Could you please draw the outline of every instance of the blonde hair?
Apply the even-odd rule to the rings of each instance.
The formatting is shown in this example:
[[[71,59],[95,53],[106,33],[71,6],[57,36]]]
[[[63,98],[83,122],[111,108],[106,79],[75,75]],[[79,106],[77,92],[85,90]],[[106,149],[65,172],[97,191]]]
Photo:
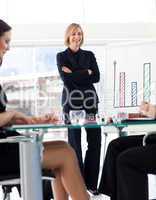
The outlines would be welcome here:
[[[80,47],[83,43],[84,39],[84,34],[82,29],[80,25],[76,23],[73,23],[69,25],[66,30],[64,40],[64,44],[67,46],[69,46],[69,38],[74,31],[78,29],[80,29],[82,33],[82,40],[80,44]]]

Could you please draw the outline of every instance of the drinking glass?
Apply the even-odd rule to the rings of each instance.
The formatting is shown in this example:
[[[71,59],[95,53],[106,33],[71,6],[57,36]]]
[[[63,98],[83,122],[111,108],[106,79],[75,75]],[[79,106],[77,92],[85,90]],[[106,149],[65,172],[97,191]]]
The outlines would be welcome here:
[[[70,120],[73,125],[77,125],[77,124],[81,125],[84,124],[86,118],[86,114],[85,110],[71,110],[69,113]]]
[[[117,119],[118,117],[119,122],[123,122],[122,121],[127,119],[128,117],[128,113],[121,111],[120,110],[117,114]]]
[[[115,116],[114,114],[112,117],[113,122],[116,123],[120,123],[128,118],[128,113],[122,111],[118,111]]]
[[[104,115],[98,114],[96,114],[96,120],[97,124],[104,124],[105,123],[105,119]]]

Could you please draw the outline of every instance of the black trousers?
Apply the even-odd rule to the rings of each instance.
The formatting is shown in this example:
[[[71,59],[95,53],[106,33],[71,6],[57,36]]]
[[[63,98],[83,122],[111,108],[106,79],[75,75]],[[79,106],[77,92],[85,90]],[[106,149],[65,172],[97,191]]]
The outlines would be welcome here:
[[[72,147],[74,148],[78,158],[79,164],[82,174],[84,177],[85,182],[88,189],[96,190],[97,189],[97,185],[99,172],[100,156],[101,146],[101,129],[97,128],[96,129],[86,128],[87,138],[87,142],[88,144],[86,153],[84,161],[84,163],[82,157],[81,138],[81,129],[69,129],[68,132],[68,140]]]
[[[149,173],[156,174],[156,137],[151,137],[149,138],[147,146],[143,147],[142,144],[142,140],[143,136],[130,136],[126,137],[121,137],[112,141],[109,145],[107,150],[106,157],[104,163],[101,180],[100,182],[99,189],[100,192],[110,196],[112,200],[148,200],[148,181],[147,174]]]
[[[69,144],[73,147],[76,153],[78,160],[81,172],[83,177],[84,177],[85,183],[88,189],[94,190],[98,189],[97,188],[98,179],[100,162],[101,142],[101,128],[86,128],[87,140],[88,145],[87,148],[84,160],[84,162],[82,156],[81,136],[81,129],[75,128],[69,128],[68,131],[68,140]],[[95,109],[86,110],[86,114],[89,116],[94,117],[97,112],[97,108]],[[68,118],[69,110],[67,107],[65,110],[64,108],[64,112]]]
[[[4,143],[0,144],[0,174],[7,175],[9,174],[7,173],[14,174],[19,174],[20,169],[19,166],[19,144],[17,143]],[[17,136],[20,134],[15,131],[8,130],[6,129],[0,128],[0,138],[2,139],[11,136]]]

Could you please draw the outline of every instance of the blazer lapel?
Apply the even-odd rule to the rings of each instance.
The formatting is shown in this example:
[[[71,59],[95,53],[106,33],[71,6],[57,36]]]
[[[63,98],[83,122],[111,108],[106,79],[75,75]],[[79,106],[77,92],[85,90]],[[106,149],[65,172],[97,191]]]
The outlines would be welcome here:
[[[80,50],[80,62],[78,64],[79,68],[83,68],[87,66],[84,66],[85,60],[85,54],[83,50],[81,48]]]
[[[66,51],[68,59],[72,66],[72,69],[79,69],[84,68],[84,66],[85,60],[84,62],[85,58],[85,53],[84,53],[82,49],[81,51],[81,48],[79,53],[80,53],[79,57],[80,55],[79,62],[76,61],[76,59],[74,59],[74,57],[69,49],[66,50]]]
[[[71,68],[74,69],[78,68],[78,64],[72,55],[72,54],[68,48],[67,51],[67,56],[70,63],[72,65]]]

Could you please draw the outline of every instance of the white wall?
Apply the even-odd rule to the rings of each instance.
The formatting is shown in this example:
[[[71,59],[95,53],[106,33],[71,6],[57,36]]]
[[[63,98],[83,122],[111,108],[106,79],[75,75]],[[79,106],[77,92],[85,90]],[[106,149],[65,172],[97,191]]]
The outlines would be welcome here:
[[[130,40],[152,39],[156,37],[156,23],[97,23],[93,24],[82,24],[83,30],[84,28],[85,38],[86,44],[94,44],[103,45],[107,44],[111,42]],[[54,23],[56,24],[41,24],[39,25],[35,24],[31,24],[13,25],[13,45],[18,45],[22,44],[31,45],[51,44],[58,44],[62,45],[63,43],[64,33],[66,28],[68,24]]]

